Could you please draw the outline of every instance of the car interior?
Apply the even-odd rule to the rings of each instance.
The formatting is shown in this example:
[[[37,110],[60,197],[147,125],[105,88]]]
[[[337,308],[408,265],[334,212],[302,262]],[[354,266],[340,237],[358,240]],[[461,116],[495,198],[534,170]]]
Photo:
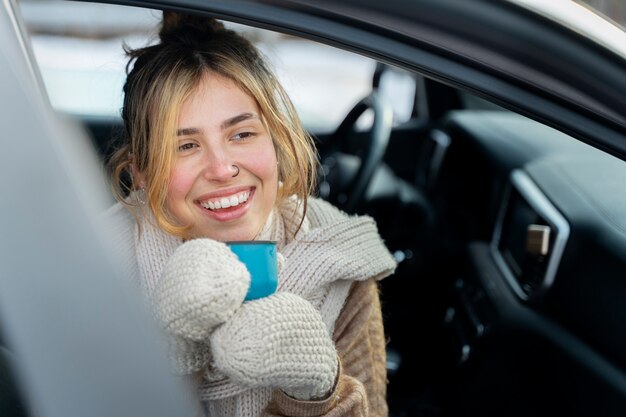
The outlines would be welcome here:
[[[398,70],[380,62],[371,77],[371,92],[354,105],[333,132],[311,132],[318,146],[320,163],[317,194],[347,212],[374,217],[382,237],[399,264],[395,274],[381,281],[381,298],[387,339],[388,397],[390,416],[623,416],[626,412],[626,310],[624,300],[626,289],[626,163],[621,160],[557,130],[418,73],[408,73],[416,86],[409,118],[399,123],[391,121],[392,111],[381,93],[386,75]],[[83,125],[104,165],[123,129],[120,118],[62,114]],[[8,379],[0,380],[2,415],[21,415]],[[365,128],[356,121],[369,111],[372,122]],[[0,363],[4,376],[9,371]]]

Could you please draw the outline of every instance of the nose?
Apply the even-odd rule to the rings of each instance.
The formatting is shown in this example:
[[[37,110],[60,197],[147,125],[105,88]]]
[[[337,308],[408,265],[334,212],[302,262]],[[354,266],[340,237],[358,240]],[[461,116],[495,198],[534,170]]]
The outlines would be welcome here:
[[[204,164],[203,175],[207,180],[221,182],[228,181],[238,174],[239,168],[235,166],[235,162],[225,149],[211,149],[206,153],[206,157],[203,162]]]

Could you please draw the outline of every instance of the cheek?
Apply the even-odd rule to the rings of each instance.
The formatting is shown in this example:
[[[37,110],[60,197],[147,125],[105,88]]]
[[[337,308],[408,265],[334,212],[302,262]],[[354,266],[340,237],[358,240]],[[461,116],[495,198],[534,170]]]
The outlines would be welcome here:
[[[186,197],[190,191],[193,185],[195,177],[183,166],[175,166],[170,175],[168,182],[168,190],[167,197],[170,208],[175,214],[177,206],[185,202]]]
[[[251,173],[263,181],[265,188],[277,188],[278,184],[278,173],[276,155],[273,144],[270,142],[267,146],[259,147],[253,152],[246,153],[246,166]]]

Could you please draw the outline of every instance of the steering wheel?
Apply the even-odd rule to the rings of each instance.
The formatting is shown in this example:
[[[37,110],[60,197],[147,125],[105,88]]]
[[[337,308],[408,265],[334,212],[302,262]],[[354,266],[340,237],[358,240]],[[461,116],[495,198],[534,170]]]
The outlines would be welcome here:
[[[354,213],[362,200],[369,184],[376,170],[381,163],[386,151],[392,129],[393,115],[392,109],[376,92],[372,93],[361,100],[353,107],[332,135],[326,155],[321,161],[319,187],[320,196],[349,213]],[[350,138],[355,124],[361,115],[368,109],[372,109],[374,118],[372,126],[366,134],[366,140],[357,156],[350,152]]]

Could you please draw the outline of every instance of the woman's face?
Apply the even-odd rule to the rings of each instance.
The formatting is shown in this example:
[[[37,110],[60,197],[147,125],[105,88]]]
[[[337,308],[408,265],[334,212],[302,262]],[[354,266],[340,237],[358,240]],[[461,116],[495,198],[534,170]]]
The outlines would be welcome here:
[[[178,122],[177,151],[169,181],[167,205],[169,211],[181,225],[192,225],[188,238],[206,237],[222,241],[251,240],[260,232],[276,201],[278,182],[278,174],[276,154],[272,139],[261,121],[261,114],[255,100],[241,90],[231,80],[213,73],[207,73],[202,81],[182,107]]]

